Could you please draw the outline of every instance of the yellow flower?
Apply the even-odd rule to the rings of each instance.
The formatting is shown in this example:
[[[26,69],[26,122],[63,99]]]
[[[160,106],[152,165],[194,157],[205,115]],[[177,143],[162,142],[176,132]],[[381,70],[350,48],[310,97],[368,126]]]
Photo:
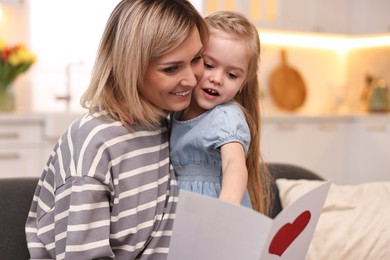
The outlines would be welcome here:
[[[28,50],[26,46],[22,45],[23,44],[12,46],[7,46],[4,40],[0,39],[0,93],[5,91],[12,82],[21,74],[25,72],[35,63],[37,58],[33,53]]]
[[[6,46],[6,44],[4,40],[2,39],[0,39],[0,52],[4,50]]]
[[[36,60],[36,56],[29,51],[25,46],[21,45],[17,47],[16,46],[16,51],[12,52],[11,53],[9,57],[9,63],[14,66],[16,66],[22,64],[31,64],[35,62]]]

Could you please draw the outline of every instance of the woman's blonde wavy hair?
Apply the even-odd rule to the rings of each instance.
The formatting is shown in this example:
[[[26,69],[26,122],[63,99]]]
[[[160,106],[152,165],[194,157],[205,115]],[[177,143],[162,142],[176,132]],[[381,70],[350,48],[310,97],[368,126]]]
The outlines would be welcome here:
[[[263,213],[268,214],[270,210],[271,193],[270,188],[270,174],[262,159],[260,151],[260,143],[261,129],[260,125],[261,119],[260,107],[259,103],[260,99],[260,90],[258,76],[260,57],[260,41],[258,32],[256,28],[246,17],[239,13],[231,11],[221,11],[208,15],[205,19],[209,27],[229,33],[234,34],[245,40],[249,57],[250,57],[247,76],[240,90],[234,98],[242,107],[246,117],[247,122],[249,126],[251,135],[251,141],[246,161],[248,172],[248,191],[251,201],[253,209]]]
[[[151,126],[159,122],[167,113],[150,103],[141,93],[140,89],[143,84],[143,77],[150,62],[173,50],[189,36],[195,26],[198,30],[203,44],[207,43],[208,32],[206,23],[190,2],[183,0],[123,0],[115,7],[108,20],[100,43],[89,86],[81,99],[81,105],[90,110],[97,109],[107,111],[113,118],[122,121],[125,125],[134,123]]]

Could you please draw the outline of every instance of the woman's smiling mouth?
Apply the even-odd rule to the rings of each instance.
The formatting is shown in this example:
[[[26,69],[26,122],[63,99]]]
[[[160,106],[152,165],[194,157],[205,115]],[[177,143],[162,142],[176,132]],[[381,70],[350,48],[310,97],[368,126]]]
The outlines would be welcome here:
[[[186,96],[191,93],[191,90],[187,90],[189,91],[179,92],[170,92],[170,94],[177,96]]]

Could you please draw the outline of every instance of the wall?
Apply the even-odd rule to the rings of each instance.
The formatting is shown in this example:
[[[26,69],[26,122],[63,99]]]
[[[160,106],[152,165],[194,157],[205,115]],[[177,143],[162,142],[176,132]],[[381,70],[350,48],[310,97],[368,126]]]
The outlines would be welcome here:
[[[98,5],[95,0],[85,0],[81,1],[75,0],[58,1],[46,0],[30,0],[31,4],[30,10],[31,14],[31,20],[29,25],[31,32],[31,47],[36,52],[39,57],[39,61],[33,69],[32,74],[32,87],[34,91],[31,98],[33,103],[32,109],[36,111],[43,111],[48,110],[63,111],[67,109],[66,102],[57,100],[58,97],[66,96],[69,92],[71,98],[69,109],[71,111],[76,111],[81,110],[79,103],[79,99],[86,88],[88,84],[91,71],[100,38],[109,15],[119,0],[100,0]]]
[[[366,37],[340,37],[332,35],[322,38],[317,36],[309,36],[316,39],[315,42],[306,44],[300,43],[303,47],[290,46],[287,44],[281,45],[263,44],[260,76],[264,90],[267,95],[268,87],[268,78],[271,72],[280,62],[278,55],[278,51],[282,48],[286,49],[288,54],[288,63],[300,72],[304,79],[307,87],[308,93],[307,99],[302,108],[296,112],[306,113],[304,114],[343,113],[351,113],[362,112],[359,103],[360,96],[365,80],[365,75],[369,73],[385,80],[390,85],[390,35],[382,35]],[[264,100],[267,112],[274,113],[282,112],[275,107],[272,100]],[[324,44],[320,44],[323,40],[329,42]],[[295,38],[286,38],[286,42],[290,39]]]
[[[105,23],[109,15],[119,0],[100,0],[98,6],[94,0],[85,0],[81,1],[75,0],[58,1],[46,0],[24,0],[22,4],[13,5],[9,4],[2,4],[5,13],[8,18],[0,22],[1,29],[6,28],[6,30],[1,30],[0,37],[4,37],[9,43],[25,43],[37,55],[38,59],[28,72],[18,77],[14,84],[16,91],[16,109],[19,113],[31,111],[66,111],[66,102],[57,100],[57,97],[66,96],[69,90],[71,96],[70,111],[81,111],[79,100],[88,83],[95,55]]]
[[[65,96],[68,86],[72,97],[70,105],[70,111],[80,111],[79,100],[88,83],[95,54],[106,20],[111,11],[119,0],[100,0],[98,6],[95,0],[71,0],[63,1],[41,0],[25,0],[23,5],[10,7],[12,18],[6,27],[6,33],[4,33],[4,23],[0,24],[2,31],[0,35],[12,41],[27,43],[38,56],[38,61],[29,72],[21,76],[15,83],[17,90],[17,105],[18,111],[66,111],[65,102],[57,100],[57,96]],[[260,29],[260,37],[262,41],[262,50],[260,75],[261,83],[265,97],[263,104],[267,114],[280,113],[271,100],[268,91],[268,78],[271,72],[280,63],[279,52],[280,48],[286,49],[289,64],[297,69],[303,77],[307,86],[307,98],[303,107],[297,112],[315,114],[320,114],[334,112],[349,112],[350,108],[356,109],[356,104],[366,71],[371,71],[383,77],[390,83],[390,57],[389,53],[390,41],[387,47],[382,47],[355,49],[349,52],[339,48],[325,45],[321,48],[304,45],[289,45],[289,39],[283,44],[275,45],[264,40],[262,33],[268,31]],[[339,105],[344,101],[348,106]],[[67,69],[70,73],[67,77],[66,73]],[[336,36],[330,36],[337,40]]]
[[[281,63],[279,52],[282,48],[286,50],[288,64],[299,72],[303,78],[306,85],[307,93],[306,100],[302,107],[296,112],[308,114],[318,114],[331,112],[334,108],[334,100],[345,83],[345,59],[338,51],[326,49],[317,49],[304,47],[278,46],[265,44],[262,45],[261,68],[260,75],[261,85],[265,94],[264,106],[267,113],[279,113],[283,112],[275,106],[269,94],[269,77],[272,71]]]

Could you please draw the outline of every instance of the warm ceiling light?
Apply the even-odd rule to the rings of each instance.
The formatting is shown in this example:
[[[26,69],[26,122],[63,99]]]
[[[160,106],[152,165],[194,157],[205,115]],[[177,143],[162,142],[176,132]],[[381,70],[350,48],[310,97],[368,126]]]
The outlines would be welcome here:
[[[260,34],[260,39],[262,44],[266,44],[280,46],[286,46],[322,49],[328,49],[346,53],[352,49],[373,47],[390,46],[390,35],[378,35],[357,37],[344,35],[319,34],[284,32],[280,32],[262,31]]]
[[[390,46],[390,35],[380,35],[376,36],[362,37],[354,38],[350,38],[350,43],[349,41],[350,48],[362,48],[377,47],[381,47]]]

